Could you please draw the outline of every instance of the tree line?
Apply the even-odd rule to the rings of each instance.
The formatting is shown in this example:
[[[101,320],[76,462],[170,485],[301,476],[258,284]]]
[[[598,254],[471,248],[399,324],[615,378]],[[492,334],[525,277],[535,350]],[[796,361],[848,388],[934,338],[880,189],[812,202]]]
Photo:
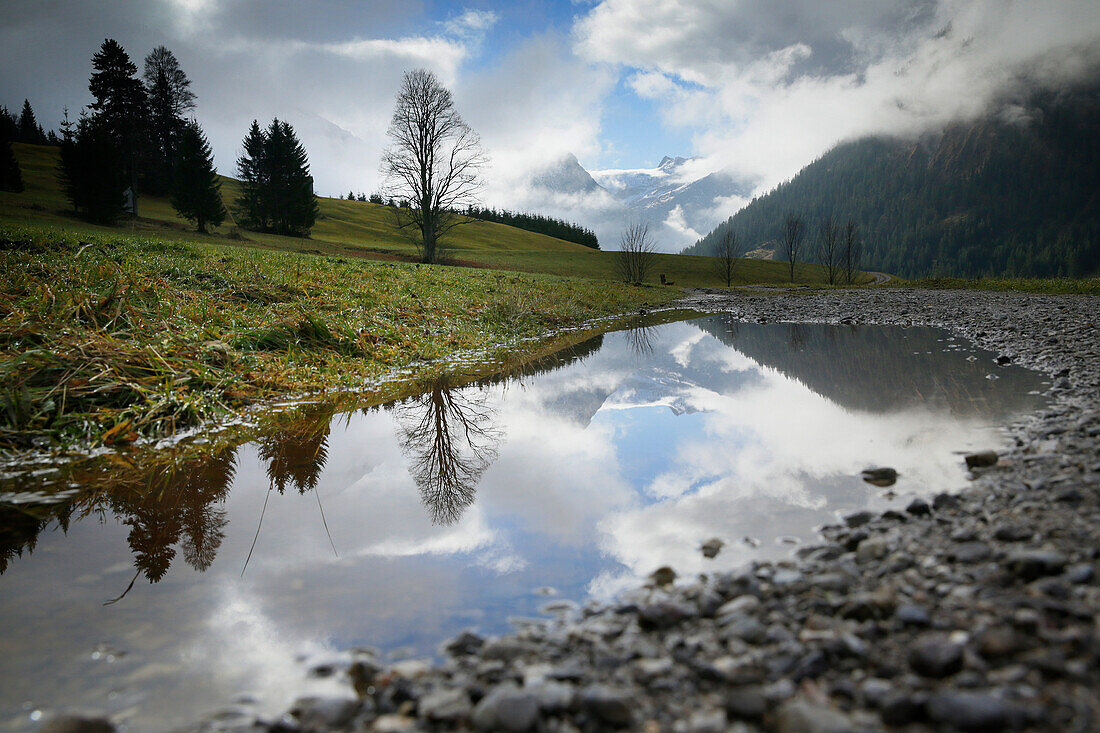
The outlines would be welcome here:
[[[63,192],[78,214],[91,221],[110,224],[127,214],[138,216],[140,195],[167,196],[179,215],[195,224],[200,233],[220,225],[230,213],[225,207],[209,141],[193,114],[196,99],[189,80],[172,51],[161,45],[145,56],[142,76],[122,45],[107,38],[92,58],[92,73],[88,82],[93,101],[73,123],[66,108],[59,134],[42,131],[27,100],[19,118],[0,108],[0,186],[5,190],[22,191],[21,173],[11,150],[11,142],[60,145],[58,178]],[[307,236],[317,217],[317,203],[305,151],[288,122],[275,120],[264,130],[254,121],[244,142],[245,153],[236,165],[242,176],[242,195],[235,203],[239,223],[247,228]]]
[[[460,213],[471,218],[505,224],[510,226],[572,242],[594,249],[599,249],[598,238],[593,231],[580,225],[545,215],[509,211],[505,209],[488,208],[471,205]]]

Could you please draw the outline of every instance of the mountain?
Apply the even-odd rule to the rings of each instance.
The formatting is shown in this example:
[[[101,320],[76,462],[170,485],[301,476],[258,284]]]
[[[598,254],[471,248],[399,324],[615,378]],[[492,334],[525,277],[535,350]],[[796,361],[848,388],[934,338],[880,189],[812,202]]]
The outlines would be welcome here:
[[[628,169],[593,171],[593,178],[636,216],[644,221],[664,222],[683,230],[702,231],[712,226],[715,218],[714,211],[720,207],[720,199],[747,195],[752,188],[723,173],[701,173],[693,167],[694,158],[666,157],[653,169]]]
[[[841,223],[850,219],[857,223],[864,243],[862,266],[910,277],[936,274],[981,275],[1079,276],[1095,272],[1100,265],[1100,84],[1072,90],[1035,92],[1006,101],[977,120],[951,124],[942,131],[915,139],[869,137],[838,145],[787,182],[754,201],[683,253],[710,254],[715,236],[732,226],[744,251],[771,247],[780,239],[783,220],[791,212],[807,221],[808,252],[813,250],[820,222],[830,214]]]
[[[583,167],[571,152],[559,161],[535,173],[531,178],[531,185],[554,193],[575,194],[584,194],[598,192],[602,188]]]
[[[573,210],[582,223],[597,230],[603,241],[614,241],[627,220],[639,220],[651,223],[651,233],[661,242],[687,243],[698,238],[700,233],[713,227],[718,221],[716,212],[722,210],[722,200],[734,196],[746,196],[752,188],[723,173],[710,173],[698,170],[694,158],[664,157],[656,168],[587,171],[573,155],[569,154],[559,161],[535,173],[530,179],[535,196],[543,195],[546,200],[527,202],[529,207],[553,209],[552,200],[559,195],[585,197],[585,208]]]

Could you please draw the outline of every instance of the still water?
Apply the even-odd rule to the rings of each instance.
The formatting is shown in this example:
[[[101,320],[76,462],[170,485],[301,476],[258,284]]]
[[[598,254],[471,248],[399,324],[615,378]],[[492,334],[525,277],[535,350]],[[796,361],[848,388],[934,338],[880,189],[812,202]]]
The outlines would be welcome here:
[[[440,642],[466,628],[497,635],[521,619],[538,618],[548,601],[606,599],[665,564],[685,578],[761,558],[787,558],[798,542],[813,541],[815,528],[856,509],[906,505],[910,498],[966,485],[960,452],[1003,443],[997,427],[1039,405],[1044,384],[1034,372],[1005,366],[944,332],[931,329],[742,323],[716,315],[599,335],[512,375],[458,388],[440,377],[419,397],[359,413],[337,415],[309,406],[288,413],[285,429],[253,443],[223,449],[132,486],[116,486],[45,510],[0,502],[0,728],[33,729],[41,715],[64,710],[105,712],[133,730],[163,730],[228,706],[267,714],[284,709],[297,692],[340,689],[340,682],[310,677],[309,670],[352,647],[371,646],[396,659],[434,655]],[[862,483],[858,472],[870,466],[894,466],[902,476],[889,491]],[[728,543],[716,559],[704,559],[698,546],[714,536]]]

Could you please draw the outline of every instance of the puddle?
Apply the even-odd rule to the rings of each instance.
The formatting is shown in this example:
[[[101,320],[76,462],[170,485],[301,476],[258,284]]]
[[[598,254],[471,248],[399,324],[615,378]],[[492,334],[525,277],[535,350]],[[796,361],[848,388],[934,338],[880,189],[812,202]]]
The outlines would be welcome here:
[[[967,483],[959,452],[1002,443],[997,427],[1041,405],[1044,384],[1036,373],[1007,366],[940,330],[738,323],[726,315],[710,316],[600,335],[532,364],[520,374],[459,387],[442,377],[419,396],[351,414],[334,415],[307,406],[287,413],[285,428],[251,444],[213,449],[203,458],[138,478],[107,465],[95,474],[98,487],[117,473],[116,485],[66,496],[68,503],[36,504],[39,489],[25,477],[0,506],[0,728],[31,730],[40,711],[74,710],[107,712],[136,730],[165,730],[245,698],[251,712],[281,712],[296,693],[346,690],[337,676],[310,676],[310,668],[339,662],[341,650],[367,646],[399,658],[431,656],[442,641],[467,628],[494,635],[533,619],[566,615],[588,598],[606,599],[666,564],[682,576],[734,567],[754,558],[784,558],[838,515],[864,508],[903,507],[912,496],[962,488]],[[871,486],[858,477],[869,466],[891,466],[901,474],[890,489]],[[699,546],[716,536],[726,543],[712,560]],[[65,472],[51,479],[71,493],[81,484]]]

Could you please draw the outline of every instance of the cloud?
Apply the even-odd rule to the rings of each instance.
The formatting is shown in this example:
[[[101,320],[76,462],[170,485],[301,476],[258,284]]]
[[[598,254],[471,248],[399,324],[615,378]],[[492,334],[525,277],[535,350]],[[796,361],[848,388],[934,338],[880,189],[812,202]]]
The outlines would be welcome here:
[[[444,27],[448,34],[457,37],[482,39],[485,33],[496,24],[499,19],[499,15],[492,11],[473,9],[466,9],[463,13],[444,22]]]
[[[693,129],[696,151],[711,167],[753,177],[764,190],[787,178],[839,141],[869,134],[910,135],[986,111],[999,98],[1021,84],[1064,85],[1094,72],[1100,62],[1100,16],[1091,0],[1043,0],[1032,2],[993,0],[925,0],[889,3],[867,0],[822,3],[811,0],[779,3],[692,3],[675,0],[605,0],[576,25],[574,41],[578,53],[590,61],[626,70],[631,88],[641,97],[658,101],[666,124]]]
[[[532,173],[560,160],[571,153],[581,156],[597,154],[600,149],[600,118],[603,99],[613,86],[614,76],[606,69],[593,68],[574,57],[564,39],[553,33],[530,37],[505,56],[493,68],[465,75],[455,88],[456,103],[461,114],[480,135],[491,162],[486,174],[489,183],[485,195],[486,200],[497,205],[517,206],[524,203],[527,191],[525,187]]]

